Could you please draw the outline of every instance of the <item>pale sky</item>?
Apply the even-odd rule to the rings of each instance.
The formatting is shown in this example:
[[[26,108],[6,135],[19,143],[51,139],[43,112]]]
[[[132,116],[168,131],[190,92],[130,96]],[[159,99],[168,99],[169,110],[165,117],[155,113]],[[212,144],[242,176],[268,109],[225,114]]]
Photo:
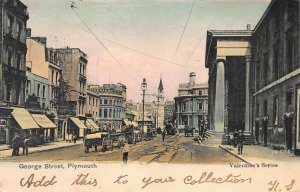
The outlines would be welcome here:
[[[147,93],[157,93],[160,76],[162,74],[165,95],[166,99],[171,100],[177,95],[177,91],[179,83],[187,83],[189,72],[196,72],[196,83],[203,83],[208,81],[208,71],[204,65],[204,60],[206,37],[206,30],[211,29],[245,29],[249,22],[253,29],[269,4],[270,0],[196,0],[193,10],[176,54],[176,48],[193,4],[193,0],[74,0],[76,6],[75,10],[82,18],[93,32],[119,62],[118,64],[90,32],[80,19],[71,8],[71,0],[21,0],[24,4],[28,6],[29,18],[27,26],[32,29],[32,36],[47,36],[47,46],[57,48],[69,46],[70,47],[79,48],[88,55],[88,83],[94,84],[115,83],[120,82],[127,86],[127,97],[141,103],[141,79],[146,78],[148,85]],[[164,62],[130,50],[111,42],[112,41],[124,45],[130,48],[171,62]],[[155,100],[148,96],[147,100]]]

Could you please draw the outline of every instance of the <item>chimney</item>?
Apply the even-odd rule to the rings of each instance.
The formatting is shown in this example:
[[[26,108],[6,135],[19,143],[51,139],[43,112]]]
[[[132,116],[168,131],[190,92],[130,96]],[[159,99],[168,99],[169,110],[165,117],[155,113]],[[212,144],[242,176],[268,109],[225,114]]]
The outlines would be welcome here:
[[[195,83],[196,72],[195,74],[195,72],[191,72],[189,76],[190,78],[189,84],[192,85],[196,84]]]
[[[251,24],[247,24],[247,30],[251,30]]]

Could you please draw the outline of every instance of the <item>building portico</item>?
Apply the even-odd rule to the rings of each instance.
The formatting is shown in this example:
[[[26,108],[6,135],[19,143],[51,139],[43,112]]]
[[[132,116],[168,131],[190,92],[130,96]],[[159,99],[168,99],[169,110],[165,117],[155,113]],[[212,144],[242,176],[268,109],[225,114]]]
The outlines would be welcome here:
[[[209,110],[208,115],[210,125],[208,127],[218,133],[222,133],[233,132],[240,129],[246,132],[251,132],[250,127],[250,107],[251,103],[250,90],[250,84],[249,80],[251,56],[251,47],[250,40],[252,32],[251,30],[213,30],[207,32],[206,59],[205,67],[209,68]]]

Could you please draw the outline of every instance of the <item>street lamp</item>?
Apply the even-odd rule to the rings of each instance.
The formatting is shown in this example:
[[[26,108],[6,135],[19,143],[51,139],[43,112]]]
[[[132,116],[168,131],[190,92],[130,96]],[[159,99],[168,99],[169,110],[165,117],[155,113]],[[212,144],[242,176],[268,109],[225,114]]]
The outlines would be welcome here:
[[[143,93],[142,106],[142,111],[143,109],[142,114],[142,132],[144,135],[144,102],[145,94],[147,87],[146,79],[144,78],[143,77],[143,82],[141,84],[141,88]]]

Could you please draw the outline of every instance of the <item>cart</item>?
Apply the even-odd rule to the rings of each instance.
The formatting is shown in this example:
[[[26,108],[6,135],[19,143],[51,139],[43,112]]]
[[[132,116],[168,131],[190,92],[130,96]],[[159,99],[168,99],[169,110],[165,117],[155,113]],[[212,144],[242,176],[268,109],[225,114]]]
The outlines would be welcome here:
[[[84,140],[84,144],[85,152],[88,153],[90,148],[94,147],[95,148],[95,152],[97,152],[97,148],[98,146],[102,146],[102,151],[104,152],[110,149],[111,150],[113,150],[113,143],[109,133],[105,132],[99,132],[97,133],[89,134],[85,136]]]
[[[112,145],[114,148],[115,144],[117,144],[117,147],[120,148],[124,145],[125,139],[124,134],[123,136],[122,132],[112,132],[114,133],[110,133],[110,137],[112,141],[113,145]]]

